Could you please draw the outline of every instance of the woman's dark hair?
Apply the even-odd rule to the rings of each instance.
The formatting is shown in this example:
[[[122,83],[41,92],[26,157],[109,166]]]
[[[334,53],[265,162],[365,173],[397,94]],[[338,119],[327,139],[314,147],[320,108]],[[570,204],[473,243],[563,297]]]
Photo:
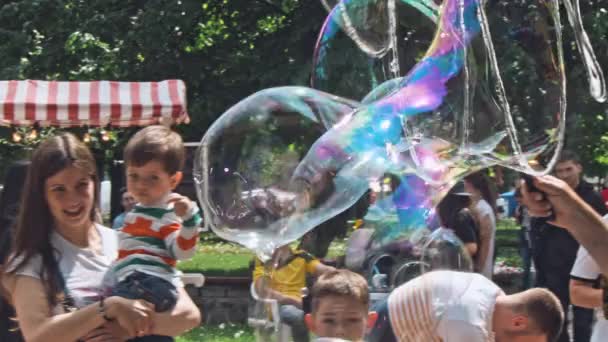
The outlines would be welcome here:
[[[450,193],[448,193],[440,202],[437,207],[437,213],[442,225],[446,228],[455,229],[459,223],[459,214],[465,209],[469,208],[471,201],[469,196],[458,195]]]
[[[479,171],[465,177],[465,181],[472,185],[476,189],[480,192],[481,196],[491,207],[496,217],[497,214],[496,201],[498,197],[497,192],[493,185],[491,183],[487,174],[483,171]]]
[[[97,207],[99,192],[98,178],[95,161],[89,149],[72,134],[66,133],[49,138],[40,144],[33,154],[23,190],[23,196],[16,224],[15,236],[11,259],[11,268],[7,273],[15,273],[29,262],[36,255],[41,256],[41,280],[46,292],[50,307],[54,307],[59,303],[63,290],[60,283],[58,262],[55,258],[54,248],[51,244],[51,234],[54,229],[54,221],[45,196],[45,184],[48,179],[66,168],[73,166],[85,171],[89,174],[95,186],[94,192],[93,207],[90,214],[92,223],[97,216]]]

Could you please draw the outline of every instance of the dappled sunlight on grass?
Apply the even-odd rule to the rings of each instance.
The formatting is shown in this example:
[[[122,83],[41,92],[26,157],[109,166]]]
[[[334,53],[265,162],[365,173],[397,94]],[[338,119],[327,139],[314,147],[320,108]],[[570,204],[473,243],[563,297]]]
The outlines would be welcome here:
[[[194,329],[187,333],[181,336],[176,338],[176,342],[197,342],[201,341],[210,342],[250,342],[255,340],[252,330],[248,326],[229,324],[221,324],[218,326],[204,326]]]

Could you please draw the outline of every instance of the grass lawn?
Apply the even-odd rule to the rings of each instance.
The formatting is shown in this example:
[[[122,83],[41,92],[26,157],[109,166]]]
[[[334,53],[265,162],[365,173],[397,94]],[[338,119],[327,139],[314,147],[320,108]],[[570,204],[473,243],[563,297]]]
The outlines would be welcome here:
[[[248,276],[250,272],[249,265],[253,257],[252,253],[220,254],[204,252],[205,253],[198,253],[190,260],[180,262],[177,268],[186,273],[202,273],[206,276]]]
[[[520,228],[513,219],[505,219],[499,221],[497,225],[496,240],[496,262],[503,262],[508,266],[521,267],[522,263],[519,253],[519,230]]]
[[[202,273],[206,276],[246,276],[250,275],[249,265],[254,256],[252,252],[247,249],[236,244],[225,241],[220,239],[212,233],[207,232],[202,234],[197,253],[194,257],[188,260],[179,262],[178,267],[181,271],[191,273]]]
[[[239,325],[222,324],[218,326],[207,326],[196,328],[181,336],[176,338],[176,342],[198,342],[202,341],[209,342],[249,342],[256,341],[252,330],[248,327]]]
[[[250,276],[250,264],[254,257],[253,253],[245,248],[235,244],[221,240],[211,233],[204,233],[201,237],[201,241],[198,246],[198,253],[190,260],[179,262],[178,267],[182,271],[190,273],[202,273],[206,276]],[[496,236],[496,245],[497,261],[502,261],[509,266],[521,267],[521,261],[518,251],[518,246],[519,240],[518,235],[519,227],[513,219],[506,219],[498,221]],[[331,244],[327,258],[335,258],[344,254],[346,247],[346,239],[337,239]]]

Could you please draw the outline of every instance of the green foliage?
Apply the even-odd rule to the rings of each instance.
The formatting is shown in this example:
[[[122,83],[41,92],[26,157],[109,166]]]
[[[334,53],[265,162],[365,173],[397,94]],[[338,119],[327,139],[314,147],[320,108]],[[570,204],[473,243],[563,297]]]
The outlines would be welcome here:
[[[576,47],[572,45],[565,47],[568,76],[568,111],[569,119],[567,123],[567,147],[577,152],[580,156],[584,166],[586,174],[592,176],[606,177],[608,170],[608,108],[605,103],[596,103],[589,94],[589,87],[580,56],[576,51]],[[607,52],[608,42],[608,1],[602,0],[581,2],[581,12],[586,29],[597,56],[599,64],[604,70],[605,75],[608,75],[608,56]],[[570,29],[564,38],[572,40],[572,33]]]
[[[11,161],[14,161],[27,158],[35,147],[43,140],[59,131],[54,128],[33,129],[28,127],[18,128],[14,130],[2,127],[0,127],[0,162],[0,183],[4,178],[5,171],[9,166]],[[14,141],[15,134],[20,140],[18,141]]]
[[[0,79],[88,80],[103,79],[130,81],[147,81],[174,78],[183,79],[187,84],[191,124],[178,127],[187,141],[199,141],[210,124],[229,107],[252,93],[268,87],[283,85],[307,85],[310,80],[312,52],[320,27],[327,13],[318,1],[286,0],[173,0],[119,0],[96,1],[70,0],[4,1],[0,9],[0,57]],[[588,174],[605,175],[608,170],[608,123],[605,104],[595,103],[589,95],[586,74],[573,41],[572,29],[564,22],[564,50],[568,80],[568,146],[581,154]],[[509,17],[512,22],[494,21],[491,27],[503,76],[514,113],[523,116],[528,126],[517,124],[520,131],[541,132],[544,122],[537,120],[552,108],[543,108],[528,99],[542,96],[542,91],[533,86],[537,80],[537,65],[523,52],[538,49],[536,44],[520,45],[507,43],[513,27],[534,21],[539,7],[536,1],[515,1],[509,3],[509,7],[524,14]],[[333,51],[346,51],[347,59],[342,52],[332,59],[330,82],[346,95],[359,96],[378,83],[364,61],[365,56],[358,54],[347,36],[337,40]],[[608,0],[581,1],[581,11],[585,25],[603,67],[608,65]],[[432,24],[408,12],[400,29],[408,29],[410,23],[422,33],[413,47],[407,44],[400,53],[405,60],[403,70],[419,59],[422,49],[430,43]],[[0,137],[10,137],[10,131],[0,129]],[[501,1],[487,6],[504,6]],[[0,152],[2,157],[13,152]],[[361,66],[359,70],[353,70],[353,65]]]
[[[199,141],[209,124],[231,105],[254,92],[267,87],[290,84],[305,84],[308,80],[312,49],[325,13],[320,3],[313,1],[281,0],[230,0],[201,2],[196,0],[167,1],[163,0],[92,1],[70,0],[34,0],[25,2],[6,0],[0,10],[0,19],[3,23],[0,36],[3,42],[0,46],[0,77],[4,79],[47,79],[80,80],[107,79],[130,81],[141,81],[180,78],[186,81],[192,123],[181,128],[187,140]]]

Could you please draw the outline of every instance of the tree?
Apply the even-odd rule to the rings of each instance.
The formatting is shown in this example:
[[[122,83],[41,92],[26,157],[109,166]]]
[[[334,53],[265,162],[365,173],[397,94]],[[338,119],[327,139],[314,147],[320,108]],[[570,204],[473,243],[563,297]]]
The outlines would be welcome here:
[[[181,128],[188,140],[199,140],[211,122],[230,106],[251,93],[270,86],[292,84],[304,84],[308,81],[311,50],[324,15],[321,3],[294,0],[270,1],[227,0],[202,2],[191,0],[168,1],[160,0],[138,1],[81,1],[36,0],[26,3],[17,1],[7,2],[0,10],[4,28],[0,35],[6,43],[0,46],[0,75],[6,79],[32,78],[37,79],[84,80],[105,79],[140,81],[180,78],[186,80],[192,124]],[[320,20],[309,20],[316,17]]]
[[[308,85],[310,80],[313,48],[322,23],[327,13],[318,1],[284,0],[157,0],[95,1],[73,0],[33,0],[29,1],[4,1],[0,8],[0,40],[0,78],[5,79],[26,79],[88,80],[99,79],[142,81],[178,78],[186,80],[192,124],[179,127],[186,140],[198,141],[212,122],[233,104],[256,91],[277,85]],[[588,95],[585,74],[569,28],[565,28],[564,38],[569,100],[568,145],[580,151],[590,174],[606,173],[606,143],[602,137],[606,130],[605,105],[594,103]],[[534,65],[520,53],[527,46],[503,45],[497,41],[498,57],[519,62],[502,66],[507,79],[518,80],[518,85],[508,85],[514,113],[521,113],[530,127],[520,127],[536,132],[543,128],[544,122],[537,122],[534,114],[546,110],[538,101],[527,101],[543,95],[534,85]],[[408,45],[400,45],[403,70],[416,61],[429,43],[431,23],[411,11],[403,11],[398,31],[401,39],[410,38]],[[585,25],[600,59],[600,65],[608,65],[608,58],[605,53],[608,33],[607,0],[591,0],[580,3]],[[512,22],[501,22],[499,17],[492,19],[492,32],[507,38],[513,32],[512,28],[530,22],[541,7],[537,0],[499,1],[489,1],[487,7],[495,11],[509,11]],[[356,97],[365,93],[366,85],[359,89],[347,87],[363,80],[370,75],[363,62],[353,63],[362,57],[349,54],[344,58],[334,57],[328,67],[334,70],[332,82],[341,85],[345,95]],[[337,41],[337,51],[352,45],[347,37]],[[9,137],[10,130],[0,129],[0,136]],[[527,49],[536,48],[534,41],[529,41]]]

